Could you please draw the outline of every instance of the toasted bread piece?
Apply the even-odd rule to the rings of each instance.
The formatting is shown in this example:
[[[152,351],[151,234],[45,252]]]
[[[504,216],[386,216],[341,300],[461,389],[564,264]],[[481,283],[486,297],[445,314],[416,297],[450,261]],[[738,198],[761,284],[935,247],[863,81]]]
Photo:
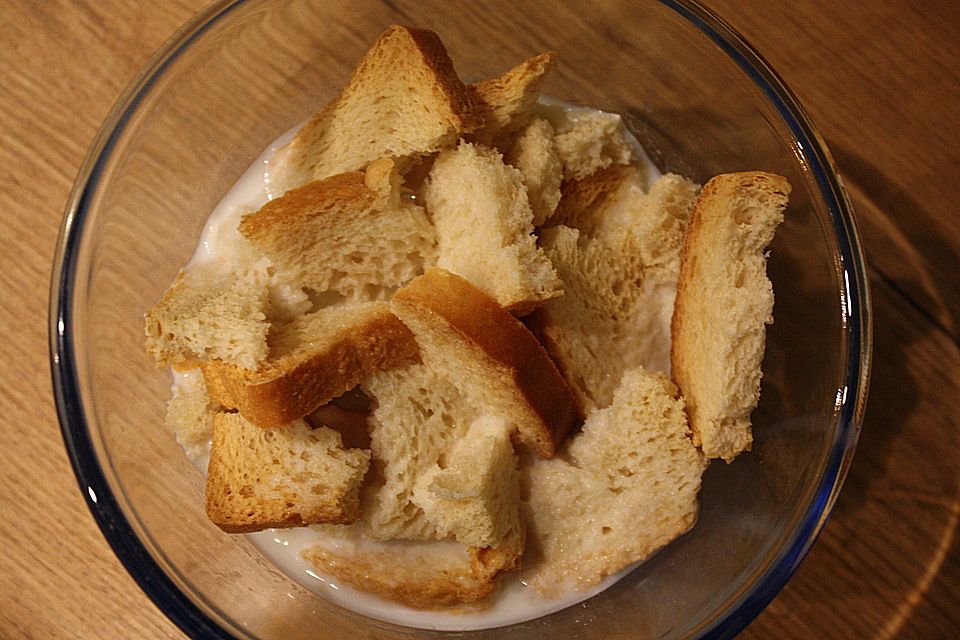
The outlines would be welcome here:
[[[393,160],[383,159],[372,163],[365,172],[344,173],[294,189],[264,205],[260,210],[243,218],[240,232],[279,269],[281,279],[317,292],[334,292],[350,299],[366,301],[387,296],[390,290],[410,280],[436,259],[435,232],[422,207],[401,200],[399,178]]]
[[[537,310],[526,322],[553,358],[586,411],[608,406],[624,372],[640,365],[651,370],[669,371],[670,325],[682,238],[697,192],[696,185],[671,173],[658,180],[647,194],[643,192],[641,175],[632,169],[611,167],[574,183],[574,200],[583,203],[582,209],[561,201],[562,220],[580,225],[580,229],[558,226],[541,231],[541,245],[564,281],[565,295]]]
[[[467,85],[467,90],[483,119],[483,126],[468,137],[470,140],[493,146],[508,135],[524,125],[537,102],[545,75],[554,67],[556,52],[548,51],[528,59],[499,77]]]
[[[264,263],[236,274],[223,274],[201,269],[182,272],[156,305],[147,314],[145,320],[146,349],[158,364],[190,369],[201,361],[216,359],[239,366],[255,367],[267,355],[267,336],[270,326],[267,316],[269,309],[268,274]]]
[[[765,324],[771,324],[774,299],[772,285],[766,274],[767,249],[783,216],[791,188],[785,178],[770,173],[746,172],[720,175],[710,180],[700,193],[683,246],[678,288],[672,322],[671,362],[674,380],[685,396],[694,440],[708,457],[730,461],[739,453],[750,448],[752,441],[750,416],[759,399],[762,360],[765,347]]]
[[[627,165],[636,161],[638,155],[636,142],[632,139],[619,115],[582,107],[567,109],[552,102],[538,109],[538,114],[549,119],[556,132],[555,142],[557,151],[563,165],[565,179],[583,179],[598,170],[614,165]]]
[[[515,439],[540,456],[549,458],[580,418],[579,409],[572,393],[546,352],[531,333],[492,298],[463,278],[439,268],[429,268],[425,273],[397,292],[391,302],[391,308],[416,336],[423,362],[453,383],[469,402],[484,411],[504,418],[515,426]]]
[[[180,381],[172,388],[172,396],[167,404],[165,423],[175,433],[178,443],[190,452],[195,452],[207,446],[212,438],[214,417],[220,410],[219,404],[209,398],[200,370],[179,373]]]
[[[373,494],[364,498],[363,533],[374,539],[443,539],[451,536],[461,543],[481,547],[500,545],[509,529],[518,527],[518,483],[515,458],[510,440],[511,425],[502,419],[478,413],[451,383],[423,364],[413,364],[372,375],[362,386],[376,403],[371,418],[371,450],[384,478]]]
[[[343,448],[339,434],[327,428],[312,429],[302,420],[276,429],[261,429],[235,413],[219,413],[215,418],[206,489],[206,511],[211,520],[227,533],[245,533],[270,528],[301,526],[316,523],[348,523],[359,515],[359,490],[369,465],[369,451]]]
[[[282,168],[276,178],[279,193],[314,180],[361,169],[374,160],[386,157],[398,158],[428,154],[456,141],[459,137],[482,126],[484,118],[476,112],[466,88],[459,79],[439,37],[433,32],[394,24],[380,35],[365,55],[342,92],[301,128],[289,145],[283,151]]]
[[[561,284],[552,265],[537,245],[533,232],[533,217],[520,171],[503,163],[499,153],[484,146],[462,143],[457,149],[442,151],[434,164],[424,191],[426,205],[436,227],[439,252],[438,265],[463,277],[518,315],[523,315],[548,300],[562,294]]]
[[[561,183],[563,175],[563,167],[556,149],[553,126],[546,120],[538,117],[521,131],[505,155],[505,161],[518,169],[521,173],[533,214],[533,225],[538,227],[544,224],[553,214],[561,198]]]
[[[470,548],[457,544],[445,543],[450,546],[439,554],[434,542],[429,546],[391,550],[369,550],[341,544],[335,548],[316,546],[303,552],[302,556],[320,572],[330,575],[360,589],[411,607],[423,609],[461,608],[467,604],[472,611],[485,606],[484,599],[493,592],[496,577],[504,573],[519,568],[525,537],[524,530],[510,530],[501,545],[493,548]]]
[[[586,589],[633,563],[643,560],[694,526],[698,510],[697,497],[706,461],[690,440],[682,399],[676,399],[677,390],[664,374],[635,369],[624,374],[610,407],[592,412],[578,435],[570,441],[564,454],[553,460],[535,460],[523,469],[524,510],[531,536],[530,583],[542,593],[557,594],[573,588]]]
[[[374,372],[417,359],[417,347],[412,335],[383,302],[370,302],[323,308],[280,327],[269,336],[270,348],[267,359],[255,370],[215,361],[205,362],[201,366],[210,396],[228,409],[236,409],[254,424],[266,428],[282,426],[309,414],[332,399],[351,389]]]

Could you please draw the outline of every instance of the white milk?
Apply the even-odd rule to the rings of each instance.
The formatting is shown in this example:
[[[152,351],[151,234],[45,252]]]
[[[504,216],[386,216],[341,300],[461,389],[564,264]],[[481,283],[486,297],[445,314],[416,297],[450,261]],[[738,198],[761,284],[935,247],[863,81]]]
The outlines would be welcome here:
[[[308,589],[336,604],[371,618],[403,626],[442,631],[465,631],[501,627],[542,617],[584,601],[611,586],[637,566],[633,565],[608,578],[589,590],[572,592],[558,598],[545,598],[526,584],[524,570],[503,576],[488,608],[475,612],[454,613],[417,610],[364,593],[319,572],[300,556],[300,552],[316,545],[336,548],[343,544],[358,544],[352,541],[343,541],[310,528],[265,531],[248,535],[248,539],[281,571]],[[237,228],[243,214],[259,209],[275,196],[270,187],[270,175],[276,173],[282,160],[277,151],[286,145],[299,126],[279,138],[253,163],[213,211],[202,234],[196,251],[185,269],[213,269],[226,273],[233,271],[237,258],[250,250]],[[387,542],[363,541],[360,548],[397,550],[406,547],[418,550],[428,548],[437,553],[447,552],[451,542]],[[640,164],[646,168],[647,188],[661,175],[640,145],[633,139]],[[188,458],[205,473],[209,452],[209,443],[202,447],[185,448]],[[562,106],[570,118],[593,110],[586,107],[566,105],[551,99],[542,99],[544,105],[550,107]],[[673,291],[665,293],[660,320],[668,336]],[[198,372],[174,373],[174,385],[188,385]],[[297,303],[297,293],[291,293],[291,304]]]

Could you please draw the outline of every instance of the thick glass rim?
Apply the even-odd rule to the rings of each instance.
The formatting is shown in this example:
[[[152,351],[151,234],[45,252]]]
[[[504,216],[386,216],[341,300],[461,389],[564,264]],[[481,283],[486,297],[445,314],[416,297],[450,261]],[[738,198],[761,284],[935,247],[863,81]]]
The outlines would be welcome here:
[[[816,540],[839,493],[851,461],[864,414],[872,352],[872,324],[866,266],[851,205],[824,142],[795,97],[764,59],[735,31],[711,11],[692,0],[656,0],[693,25],[719,47],[748,75],[787,125],[830,213],[839,256],[842,325],[846,344],[846,370],[839,399],[835,437],[813,497],[801,521],[760,576],[706,628],[700,631],[700,638],[731,638],[748,625],[783,587]],[[106,118],[80,168],[65,210],[53,264],[49,308],[49,348],[54,397],[64,442],[85,501],[108,543],[131,576],[164,614],[191,638],[234,639],[232,635],[211,618],[175,584],[140,540],[112,492],[96,454],[81,403],[72,335],[73,296],[81,234],[91,201],[111,153],[142,100],[163,72],[212,26],[251,0],[222,0],[198,14],[171,36],[132,82]]]

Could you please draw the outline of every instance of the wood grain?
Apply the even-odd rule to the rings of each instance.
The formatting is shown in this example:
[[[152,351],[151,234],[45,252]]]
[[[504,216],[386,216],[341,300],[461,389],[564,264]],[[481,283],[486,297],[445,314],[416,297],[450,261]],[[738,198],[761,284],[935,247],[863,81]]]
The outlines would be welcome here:
[[[876,346],[871,397],[861,442],[844,491],[816,546],[786,588],[742,635],[759,638],[960,638],[960,424],[954,406],[960,394],[957,318],[960,311],[960,225],[954,193],[960,167],[960,15],[953,1],[871,0],[859,3],[790,2],[711,0],[710,5],[757,47],[797,94],[832,149],[855,204],[870,261],[876,323]],[[0,535],[0,638],[179,638],[183,635],[152,605],[117,561],[86,510],[64,452],[51,399],[45,325],[51,259],[67,193],[89,143],[121,90],[156,48],[205,3],[196,0],[133,4],[119,0],[43,2],[8,0],[0,13],[0,128],[4,133],[0,149],[0,213],[2,217],[0,286],[5,304],[0,305],[0,375],[3,451]]]

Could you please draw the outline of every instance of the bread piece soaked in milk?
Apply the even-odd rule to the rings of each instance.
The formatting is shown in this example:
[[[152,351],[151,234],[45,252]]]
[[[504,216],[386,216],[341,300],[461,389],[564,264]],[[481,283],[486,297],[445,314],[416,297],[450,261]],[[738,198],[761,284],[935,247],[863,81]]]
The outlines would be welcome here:
[[[511,134],[525,125],[537,103],[545,76],[554,67],[556,54],[552,51],[548,51],[526,60],[499,77],[467,85],[467,89],[484,123],[480,129],[466,136],[468,140],[490,146],[499,146],[508,140]]]
[[[677,390],[664,374],[647,372],[638,368],[625,373],[609,407],[591,413],[581,432],[568,443],[566,450],[554,460],[536,460],[522,469],[524,509],[531,539],[529,566],[532,571],[529,582],[544,594],[558,594],[571,589],[586,589],[635,562],[644,560],[694,526],[698,511],[697,497],[706,460],[691,442],[682,399],[676,398]]]
[[[433,32],[394,24],[379,36],[356,68],[348,84],[339,95],[304,125],[285,149],[275,177],[277,194],[314,180],[361,169],[374,160],[386,157],[400,158],[424,155],[435,151],[483,125],[485,119],[477,113],[465,87],[458,77],[439,37]]]
[[[462,142],[458,148],[442,151],[434,164],[424,191],[426,206],[436,228],[439,254],[437,265],[463,277],[517,315],[522,315],[563,293],[561,283],[551,263],[536,244],[532,214],[521,172],[505,164],[498,151],[479,145]]]
[[[381,159],[372,163],[365,172],[349,172],[307,184],[269,202],[258,211],[244,217],[240,224],[240,231],[254,247],[268,257],[279,271],[278,278],[319,293],[332,292],[355,301],[384,300],[392,289],[403,285],[436,260],[435,232],[423,208],[402,199],[400,193],[400,179],[393,160]]]
[[[601,169],[617,165],[628,165],[636,162],[639,156],[637,143],[628,132],[620,115],[582,107],[567,109],[552,100],[537,109],[537,114],[548,119],[555,130],[555,141],[557,152],[562,162],[565,179],[582,179]]]
[[[214,418],[220,409],[220,405],[209,397],[204,380],[199,370],[193,370],[179,374],[180,380],[172,389],[172,396],[167,404],[165,423],[175,433],[178,443],[192,454],[202,451],[212,439]]]
[[[540,227],[553,215],[561,198],[561,184],[563,176],[563,165],[555,145],[553,128],[547,120],[538,117],[519,133],[505,154],[505,161],[520,171],[527,193],[533,215],[533,226]]]
[[[541,457],[552,457],[557,448],[580,418],[576,400],[547,353],[528,329],[488,295],[459,276],[439,268],[429,268],[425,273],[397,292],[391,301],[391,309],[414,334],[424,363],[453,384],[471,405],[509,421],[515,430],[514,439]]]
[[[354,587],[414,608],[468,611],[482,609],[490,603],[484,600],[493,592],[496,578],[502,574],[519,568],[525,541],[523,529],[512,529],[498,546],[486,548],[467,547],[456,543],[435,542],[422,544],[391,543],[391,547],[371,549],[362,542],[352,544],[341,539],[335,546],[317,545],[303,552],[302,557],[323,573],[346,582]]]
[[[670,324],[683,235],[697,192],[697,185],[672,173],[661,177],[646,194],[641,173],[632,167],[609,167],[583,179],[564,184],[564,196],[554,218],[578,228],[559,225],[541,231],[541,245],[563,279],[566,295],[548,303],[531,316],[528,323],[555,361],[586,411],[608,406],[624,372],[640,365],[651,370],[669,371]]]
[[[159,365],[170,365],[180,368],[191,368],[199,362],[216,359],[239,366],[254,367],[267,355],[267,335],[271,326],[268,317],[269,309],[268,262],[261,261],[239,272],[226,274],[207,269],[198,269],[182,272],[156,305],[147,314],[145,320],[146,349]]]
[[[510,440],[511,426],[505,421],[483,413],[467,402],[454,385],[425,364],[411,365],[375,374],[364,383],[363,388],[376,404],[370,418],[372,454],[381,468],[383,481],[364,501],[363,532],[375,539],[443,539],[449,536],[466,545],[484,547],[500,545],[509,530],[518,528],[516,460]]]
[[[323,427],[313,429],[301,420],[280,428],[261,429],[235,413],[220,413],[215,416],[206,490],[206,511],[211,520],[227,533],[243,533],[272,528],[301,526],[314,523],[347,523],[359,515],[359,490],[369,465],[369,451],[343,448],[339,433]]]
[[[677,295],[673,317],[671,355],[673,378],[685,396],[694,440],[708,457],[730,461],[739,453],[750,448],[752,442],[751,415],[759,400],[762,361],[765,348],[765,325],[773,322],[773,287],[766,274],[767,249],[782,218],[791,188],[784,177],[759,171],[719,175],[705,185],[697,201],[683,247]]]
[[[204,362],[201,366],[209,395],[226,408],[239,410],[248,420],[263,428],[280,427],[309,414],[332,399],[346,392],[377,371],[415,360],[418,352],[412,335],[383,302],[369,302],[323,308],[279,327],[269,335],[269,353],[260,367],[249,369],[216,361]]]

